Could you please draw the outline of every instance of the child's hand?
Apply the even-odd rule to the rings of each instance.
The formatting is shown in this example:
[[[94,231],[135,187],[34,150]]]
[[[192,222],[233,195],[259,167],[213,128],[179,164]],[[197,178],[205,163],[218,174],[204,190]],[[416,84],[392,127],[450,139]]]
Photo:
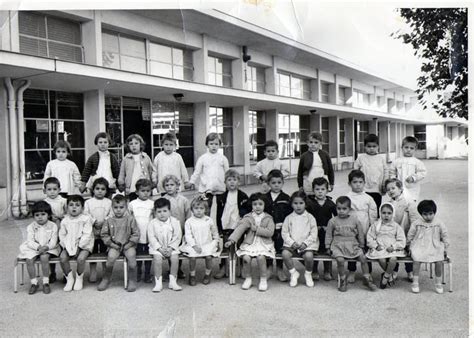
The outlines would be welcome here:
[[[121,246],[115,243],[113,243],[112,242],[111,247],[116,250],[121,251]]]
[[[226,248],[228,248],[234,244],[235,243],[231,240],[227,241],[224,245]]]
[[[267,180],[267,175],[262,175],[261,174],[260,179],[262,182],[266,182]]]
[[[42,254],[48,251],[50,249],[46,246],[40,246],[38,249],[39,253]]]
[[[95,221],[94,226],[95,229],[101,230],[102,228],[102,226],[104,222]]]
[[[378,251],[382,251],[383,250],[383,246],[379,245],[376,247],[377,252]]]
[[[167,259],[168,258],[171,256],[171,252],[170,248],[164,248],[164,255]]]
[[[219,251],[220,251],[220,242],[218,241],[216,241],[216,250]]]
[[[326,248],[326,251],[329,256],[332,256],[332,252],[330,248]]]
[[[328,189],[328,193],[329,192],[333,191],[334,185],[329,185]]]
[[[86,184],[85,182],[81,182],[79,185],[79,190],[81,193],[85,193],[84,192],[86,189]]]
[[[129,242],[127,243],[123,246],[123,250],[127,250],[134,246],[134,243],[133,242]]]
[[[394,251],[394,250],[393,246],[391,246],[386,249],[388,253],[389,252],[390,253]]]
[[[444,258],[447,259],[448,258],[448,254],[446,250],[444,252]]]
[[[194,185],[191,183],[188,182],[184,183],[184,187],[187,191],[188,190],[194,189]]]
[[[200,246],[196,245],[192,247],[196,252],[197,253],[199,254],[202,253],[202,248]]]
[[[300,244],[296,242],[294,242],[291,247],[293,250],[297,250],[300,246]]]
[[[304,243],[303,243],[299,246],[299,249],[300,251],[304,251],[307,247],[308,246]]]
[[[57,222],[59,219],[57,216],[53,215],[51,215],[51,218],[52,222]]]
[[[257,231],[257,227],[255,223],[254,222],[251,226],[251,230],[253,231]]]
[[[410,177],[407,177],[405,181],[408,183],[414,183],[415,180],[414,179],[412,176],[408,176]]]

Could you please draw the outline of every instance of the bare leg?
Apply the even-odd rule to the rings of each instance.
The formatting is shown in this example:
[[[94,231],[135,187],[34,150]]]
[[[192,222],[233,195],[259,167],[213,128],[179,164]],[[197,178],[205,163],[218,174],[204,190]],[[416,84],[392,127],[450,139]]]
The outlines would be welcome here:
[[[443,262],[441,261],[437,261],[439,262],[435,262],[435,273],[436,277],[441,277],[442,275],[442,268]]]
[[[89,255],[89,251],[85,250],[81,250],[77,257],[77,273],[78,275],[82,275],[84,272],[85,268],[86,260]]]
[[[306,251],[303,256],[305,264],[305,270],[308,272],[312,272],[314,263],[313,256],[314,258],[313,251]]]
[[[397,263],[397,258],[395,257],[390,257],[387,264],[386,270],[385,270],[387,274],[392,274],[393,271]]]
[[[211,256],[206,256],[205,259],[205,264],[206,270],[212,270],[212,263],[213,257]]]
[[[419,277],[419,275],[421,264],[420,262],[414,262],[413,265],[413,272],[415,277]]]
[[[69,255],[66,250],[63,250],[60,255],[60,264],[64,274],[65,275],[67,276],[71,270],[70,264],[69,259],[70,261]]]
[[[261,255],[257,256],[257,261],[260,272],[260,277],[262,278],[266,278],[267,273],[266,258],[264,255]]]
[[[288,250],[284,249],[282,253],[282,257],[285,264],[288,270],[292,270],[294,267],[294,265],[292,257],[293,256],[292,253]]]
[[[245,256],[242,256],[243,263],[242,272],[242,276],[245,278],[251,277],[251,257],[247,255],[243,255]]]
[[[359,262],[360,261],[364,277],[369,275],[369,268],[368,263],[364,255],[365,254],[361,254],[358,258]]]
[[[345,261],[343,257],[336,257],[337,268],[339,276],[342,277],[345,275]]]
[[[190,274],[192,275],[194,274],[195,276],[196,266],[196,258],[194,257],[190,257],[189,260],[189,266]]]
[[[382,258],[378,260],[380,266],[384,272],[387,270],[387,262],[385,258]]]
[[[35,259],[35,258],[31,258],[33,259],[26,259],[26,263],[28,274],[31,280],[36,278]]]
[[[179,265],[179,258],[178,254],[172,254],[170,258],[169,257],[170,265],[170,274],[176,277],[177,277]]]
[[[153,257],[153,263],[155,278],[160,278],[162,275],[162,264],[163,258],[161,254],[154,254]]]
[[[43,277],[49,277],[50,271],[49,260],[49,256],[51,256],[47,253],[42,253],[44,254],[40,255],[40,259],[42,268]]]

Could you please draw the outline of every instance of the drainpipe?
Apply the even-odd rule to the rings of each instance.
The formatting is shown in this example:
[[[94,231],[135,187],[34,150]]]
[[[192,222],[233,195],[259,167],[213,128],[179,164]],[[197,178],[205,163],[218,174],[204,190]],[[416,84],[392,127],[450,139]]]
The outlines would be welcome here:
[[[25,168],[24,145],[24,107],[23,94],[26,89],[30,86],[31,82],[30,80],[25,80],[22,85],[18,88],[17,93],[18,124],[18,138],[19,156],[20,190],[20,212],[24,217],[28,216],[28,209],[26,189],[26,175]]]
[[[4,83],[7,89],[8,99],[9,126],[10,132],[10,146],[11,168],[11,195],[11,205],[12,215],[16,218],[20,217],[19,200],[19,177],[18,154],[18,137],[13,137],[13,134],[17,132],[17,120],[15,112],[16,101],[15,100],[15,91],[12,83],[11,78],[5,78]]]

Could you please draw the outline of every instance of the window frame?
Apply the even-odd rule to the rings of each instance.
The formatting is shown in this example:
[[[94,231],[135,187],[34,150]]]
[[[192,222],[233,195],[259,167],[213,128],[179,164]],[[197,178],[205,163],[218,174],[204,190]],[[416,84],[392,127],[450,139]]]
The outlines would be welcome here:
[[[207,121],[209,128],[209,133],[214,132],[218,134],[222,142],[222,146],[218,149],[220,153],[227,157],[230,166],[234,164],[234,157],[233,153],[234,149],[233,117],[233,113],[232,108],[227,107],[209,106],[209,120]],[[230,130],[230,142],[226,143],[224,142],[224,138],[225,132]],[[222,117],[222,125],[219,126],[219,109]],[[212,123],[212,118],[216,118],[216,122],[215,127]],[[219,132],[219,128],[222,128],[222,132]],[[223,123],[228,122],[225,124]]]
[[[246,73],[247,90],[255,92],[264,93],[265,91],[266,80],[265,73],[265,68],[250,64],[248,64],[247,63],[245,75]],[[259,71],[261,75],[260,80],[259,77]],[[259,85],[260,83],[261,90],[259,90]],[[255,79],[254,77],[255,74]]]
[[[306,100],[310,100],[311,96],[311,79],[296,75],[295,74],[283,71],[277,71],[277,91],[278,95],[283,96]],[[282,87],[281,82],[282,84],[281,77],[289,77],[289,87]],[[298,90],[300,96],[295,95],[295,91],[294,80],[300,80],[300,84]],[[282,95],[282,88],[288,89],[290,95],[286,95],[284,92]]]
[[[345,119],[338,119],[339,123],[339,157],[346,156],[346,132]]]
[[[250,158],[250,163],[253,164],[265,158],[264,151],[265,151],[264,147],[266,140],[266,111],[249,110],[249,130],[250,152],[249,154]],[[258,143],[259,135],[263,135],[263,143]],[[263,123],[259,125],[259,121],[263,121]]]
[[[214,71],[208,69],[208,73],[207,76],[209,83],[207,83],[216,86],[228,88],[232,88],[233,83],[232,68],[231,60],[223,58],[209,54],[207,58],[206,62],[211,62],[211,58],[214,65]],[[219,60],[222,65],[222,73],[217,71]],[[221,76],[222,85],[218,84],[218,76]],[[229,69],[230,73],[225,73],[225,68]],[[209,80],[212,75],[214,79],[211,83]]]

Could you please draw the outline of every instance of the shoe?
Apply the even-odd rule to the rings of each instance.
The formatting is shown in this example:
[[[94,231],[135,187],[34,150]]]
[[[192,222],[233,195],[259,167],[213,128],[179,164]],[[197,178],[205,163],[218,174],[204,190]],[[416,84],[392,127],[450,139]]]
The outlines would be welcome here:
[[[30,294],[28,295],[32,295],[35,294],[38,289],[38,284],[31,284],[30,288],[28,293]]]
[[[132,292],[136,291],[137,287],[136,276],[137,272],[137,268],[130,268],[129,266],[128,271],[128,281],[127,290],[128,292]]]
[[[210,282],[211,275],[209,274],[205,274],[202,282],[204,285],[208,285]]]
[[[51,291],[50,286],[47,282],[46,284],[43,284],[43,293],[45,294],[49,294]]]
[[[97,269],[96,267],[92,268],[91,266],[90,272],[89,279],[88,279],[90,283],[96,283],[97,281]]]
[[[305,272],[304,276],[305,278],[306,286],[309,287],[314,287],[314,283],[313,279],[312,274],[311,272]]]
[[[380,285],[380,289],[386,289],[386,286],[387,288],[389,278],[387,277],[385,277],[385,273],[384,272],[381,274]]]
[[[290,287],[296,287],[298,283],[298,279],[300,275],[298,271],[295,270],[295,272],[291,273],[290,278]]]
[[[420,291],[419,287],[419,283],[415,283],[413,282],[411,286],[411,289],[413,293],[419,293]]]
[[[413,272],[408,272],[407,275],[408,280],[411,282],[413,282],[414,278],[414,276]]]
[[[313,272],[312,275],[312,279],[318,281],[320,278],[320,276],[318,272]]]
[[[51,273],[49,276],[49,283],[51,284],[56,282],[57,280],[56,273]]]
[[[392,276],[393,281],[395,281],[398,277],[398,272],[397,271],[393,271]]]
[[[66,283],[65,287],[63,289],[64,291],[69,292],[73,290],[74,284],[74,278],[73,273],[71,270],[66,277],[67,282]]]
[[[284,282],[288,281],[288,278],[283,269],[278,269],[277,271],[277,275],[280,282]]]
[[[189,285],[192,286],[196,286],[196,277],[194,276],[190,276],[189,279]]]
[[[349,272],[348,276],[347,277],[347,283],[355,283],[355,272]]]
[[[113,270],[113,267],[109,267],[111,268],[106,268],[103,274],[103,277],[97,288],[99,292],[100,291],[103,291],[107,289],[110,283]]]
[[[376,291],[377,289],[376,285],[373,282],[371,277],[365,277],[364,275],[364,280],[363,282],[366,287],[371,291]]]
[[[178,279],[184,279],[186,277],[184,273],[180,268],[178,271],[178,276],[177,274]]]
[[[151,274],[146,274],[145,272],[144,281],[146,283],[152,283],[153,279]]]
[[[258,288],[258,290],[264,292],[265,290],[266,292],[268,288],[267,279],[265,278],[261,278],[260,281]]]
[[[442,284],[435,284],[435,289],[436,293],[441,294],[443,294],[444,290]]]
[[[247,290],[252,286],[252,278],[250,277],[246,277],[242,285],[242,289]]]
[[[324,280],[327,281],[331,281],[333,278],[331,273],[329,272],[325,272],[324,275]]]
[[[168,287],[174,291],[181,291],[182,289],[182,287],[177,284],[177,278],[175,276],[171,275],[169,277],[169,285]]]
[[[339,285],[338,290],[342,292],[346,292],[347,290],[347,277],[345,276],[339,276]]]
[[[155,277],[155,286],[152,290],[152,292],[158,292],[162,291],[163,288],[162,283],[162,278],[161,276],[158,278]]]
[[[221,266],[219,270],[214,276],[215,279],[220,279],[224,277],[225,277],[226,272],[225,267],[225,265],[224,265],[222,266]]]
[[[76,280],[75,280],[73,289],[74,291],[78,291],[82,290],[83,286],[83,278],[84,274],[83,272],[80,276],[76,271]]]
[[[395,285],[395,280],[396,280],[393,276],[393,274],[389,276],[388,279],[388,284],[387,282],[388,287],[391,287]]]

